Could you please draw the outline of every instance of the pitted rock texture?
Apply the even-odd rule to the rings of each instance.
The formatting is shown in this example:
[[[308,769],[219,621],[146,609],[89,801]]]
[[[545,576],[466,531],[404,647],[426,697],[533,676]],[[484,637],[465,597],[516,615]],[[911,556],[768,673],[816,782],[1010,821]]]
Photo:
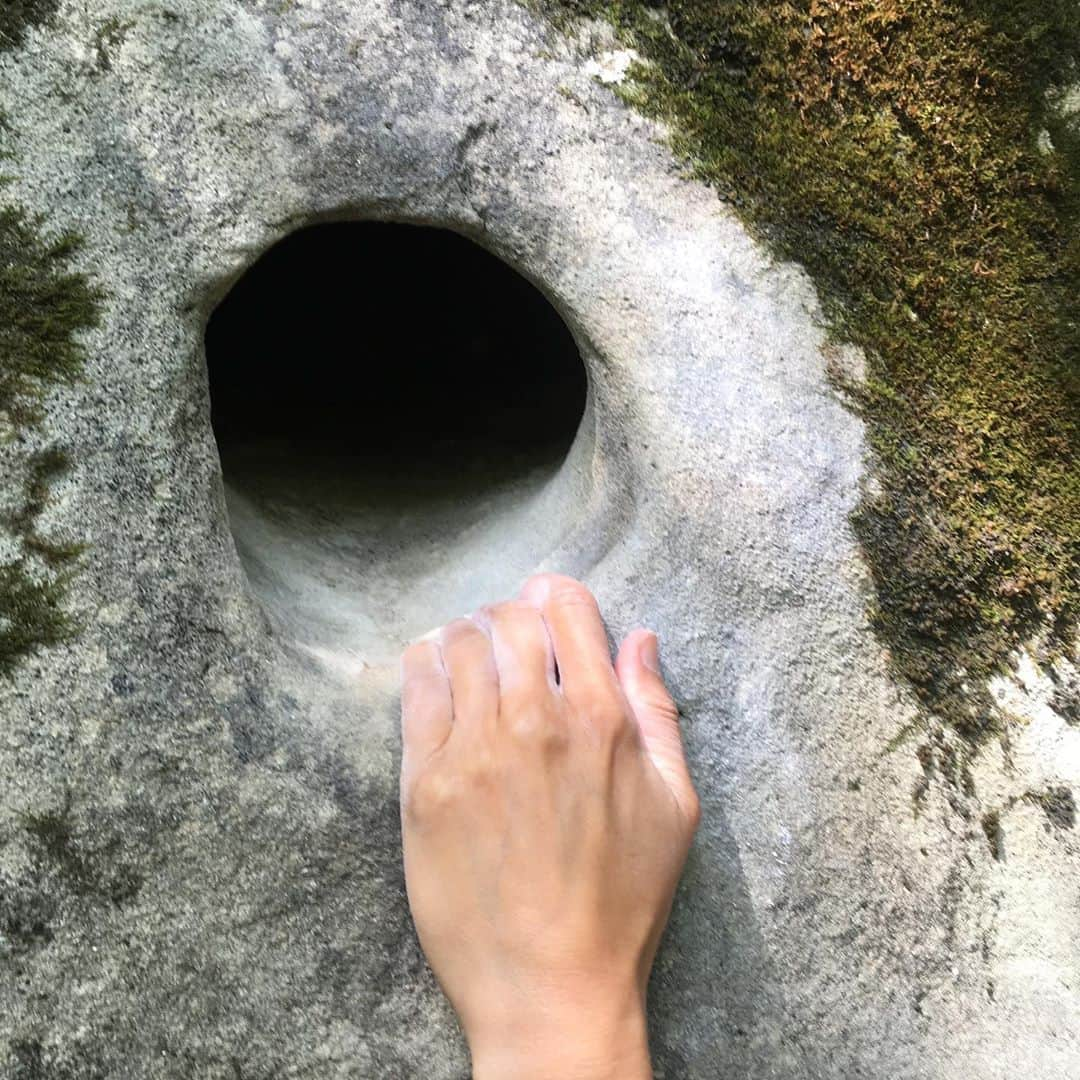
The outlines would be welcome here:
[[[1080,1072],[1076,831],[1036,796],[1080,784],[1080,731],[1043,703],[1053,691],[1024,669],[999,691],[1028,722],[974,760],[966,783],[947,734],[890,745],[914,714],[866,625],[866,576],[846,521],[864,478],[862,428],[829,387],[819,306],[803,272],[772,261],[707,189],[679,174],[658,127],[632,114],[588,71],[612,43],[599,28],[568,41],[511,2],[69,0],[0,65],[0,100],[16,126],[17,176],[11,195],[87,237],[81,264],[110,290],[103,325],[89,337],[85,380],[51,396],[40,442],[65,448],[72,462],[41,524],[90,545],[69,600],[81,635],[24,663],[0,696],[0,1075],[75,1077],[465,1077],[468,1067],[460,1036],[414,942],[398,855],[396,666],[348,639],[313,645],[260,602],[237,556],[210,421],[202,330],[231,283],[275,241],[316,220],[377,219],[445,226],[476,240],[538,284],[573,332],[591,381],[587,420],[564,467],[536,495],[545,551],[532,550],[529,519],[501,521],[513,560],[477,546],[460,577],[430,589],[432,626],[543,567],[583,576],[596,591],[616,637],[640,622],[659,631],[706,813],[651,988],[653,1039],[659,1077],[833,1078],[1074,1077]],[[989,813],[999,813],[1001,844],[988,844]]]

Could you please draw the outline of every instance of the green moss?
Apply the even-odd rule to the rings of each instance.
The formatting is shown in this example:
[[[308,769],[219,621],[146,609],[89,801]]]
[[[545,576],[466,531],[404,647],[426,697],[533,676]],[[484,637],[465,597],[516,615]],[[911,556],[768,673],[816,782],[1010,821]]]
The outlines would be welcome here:
[[[28,27],[42,24],[52,18],[59,5],[59,0],[5,0],[0,10],[0,51],[18,47],[22,43],[24,32]]]
[[[122,845],[118,837],[112,836],[103,844],[90,844],[90,838],[80,831],[73,810],[71,792],[67,791],[62,807],[44,813],[27,815],[23,822],[26,832],[33,838],[39,854],[57,870],[67,885],[76,895],[97,897],[119,905],[134,897],[142,886],[142,879],[123,858]]]
[[[1076,823],[1076,802],[1071,790],[1064,786],[1055,786],[1039,792],[1031,791],[1023,796],[1024,800],[1042,809],[1047,818],[1049,824],[1058,829],[1073,829]]]
[[[114,15],[101,24],[95,33],[94,44],[97,60],[96,66],[99,71],[106,72],[112,70],[112,51],[121,47],[126,39],[128,33],[135,24],[133,20],[122,20]]]
[[[63,575],[39,578],[25,557],[0,566],[0,674],[9,675],[22,657],[42,646],[58,643],[68,637],[73,627],[71,617],[64,612],[61,605],[68,579]]]
[[[14,432],[24,431],[38,424],[42,396],[55,384],[72,381],[81,369],[82,353],[76,335],[97,323],[100,296],[83,275],[70,272],[66,266],[78,243],[71,235],[51,236],[41,230],[41,222],[27,216],[19,207],[0,205],[0,415]],[[0,673],[10,675],[19,659],[41,646],[64,640],[74,627],[60,605],[70,577],[55,567],[74,558],[81,549],[80,545],[55,543],[41,536],[35,525],[47,499],[51,481],[67,464],[61,452],[53,450],[35,455],[27,463],[28,478],[22,507],[7,525],[20,541],[21,555],[0,568]]]
[[[84,551],[85,545],[75,542],[59,542],[42,536],[37,527],[37,519],[44,509],[51,492],[52,481],[69,468],[69,459],[63,451],[51,448],[33,456],[30,461],[25,489],[23,506],[15,519],[21,535],[24,550],[40,557],[55,568],[73,560]]]
[[[1002,860],[1004,856],[1004,833],[1002,825],[1000,811],[989,811],[981,817],[981,826],[990,848],[991,853],[996,861]]]
[[[1077,809],[1074,795],[1068,787],[1059,784],[1040,791],[1030,790],[1021,796],[1010,797],[1000,809],[992,809],[982,816],[981,825],[995,859],[1001,861],[1004,857],[1004,816],[1012,811],[1019,803],[1023,802],[1041,809],[1047,819],[1045,827],[1047,831],[1070,830],[1075,827]]]
[[[873,620],[897,672],[913,686],[925,708],[976,742],[999,723],[986,685],[991,675],[1008,667],[1015,648],[1041,633],[1052,651],[1070,647],[1080,613],[1080,248],[1077,140],[1047,107],[1048,92],[1075,77],[1080,25],[1065,0],[915,0],[672,0],[665,8],[640,0],[535,0],[557,22],[582,14],[607,17],[645,58],[622,93],[639,107],[670,122],[675,149],[783,256],[804,264],[819,287],[835,338],[864,348],[870,374],[862,386],[832,375],[864,418],[876,461],[877,493],[864,499],[852,521],[875,581]]]
[[[1071,726],[1076,727],[1080,726],[1080,675],[1075,673],[1070,677],[1064,677],[1052,670],[1055,684],[1051,699],[1051,707]]]
[[[85,276],[68,271],[69,261],[80,245],[77,237],[69,233],[51,235],[43,231],[41,219],[29,217],[19,206],[0,206],[0,404],[0,413],[19,426],[37,421],[41,396],[57,382],[70,382],[81,369],[82,353],[75,334],[97,324],[100,294],[89,285]]]
[[[80,243],[74,234],[47,231],[42,220],[14,203],[0,201],[0,436],[14,459],[23,437],[40,423],[42,398],[56,385],[73,381],[82,369],[83,353],[77,335],[98,323],[102,295],[83,274],[72,271],[69,264]],[[17,557],[0,566],[0,675],[9,675],[26,654],[69,637],[75,625],[62,606],[71,571],[63,568],[81,551],[81,545],[55,542],[41,535],[36,526],[47,500],[52,481],[67,465],[65,455],[56,449],[37,453],[22,462],[27,479],[21,507],[4,524],[19,544]],[[17,0],[0,10],[0,51],[20,44],[25,26],[45,21],[54,13],[56,2]],[[0,136],[10,133],[10,126],[0,113]],[[0,177],[0,200],[5,182]],[[2,157],[12,157],[3,147]]]
[[[55,448],[51,448],[34,455],[30,460],[23,492],[23,504],[14,520],[21,532],[25,532],[32,528],[37,518],[44,509],[48,499],[52,480],[70,466],[66,453]]]

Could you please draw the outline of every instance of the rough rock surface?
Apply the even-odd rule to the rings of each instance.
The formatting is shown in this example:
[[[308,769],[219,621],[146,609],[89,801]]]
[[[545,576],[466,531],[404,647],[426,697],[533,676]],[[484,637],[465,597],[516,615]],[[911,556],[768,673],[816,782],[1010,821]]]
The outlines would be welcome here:
[[[0,1075],[54,1077],[466,1076],[468,1066],[454,1023],[420,956],[407,915],[398,852],[396,670],[386,658],[421,618],[388,620],[382,646],[307,641],[256,596],[235,550],[209,414],[201,334],[210,312],[238,274],[274,241],[315,219],[376,218],[444,225],[472,237],[538,282],[573,330],[590,374],[591,405],[573,452],[526,513],[494,521],[503,539],[492,554],[475,544],[468,584],[427,585],[432,624],[503,591],[538,565],[583,575],[598,593],[615,636],[639,621],[660,631],[706,813],[652,988],[654,1040],[660,1077],[1006,1078],[1022,1069],[1049,1080],[1080,1075],[1080,918],[1071,790],[1080,783],[1080,730],[1044,703],[1050,693],[1026,667],[999,688],[1019,722],[1008,747],[988,746],[959,784],[949,737],[889,749],[913,713],[865,623],[866,578],[846,522],[864,472],[861,427],[828,387],[818,304],[803,272],[772,261],[706,189],[678,175],[659,129],[628,111],[591,73],[610,41],[566,41],[508,1],[68,0],[0,66],[0,99],[17,127],[18,199],[87,237],[81,263],[110,290],[103,326],[90,337],[86,379],[52,396],[41,440],[67,448],[74,466],[56,486],[43,528],[91,546],[70,592],[81,635],[24,663],[0,693]],[[558,520],[538,555],[530,513]]]

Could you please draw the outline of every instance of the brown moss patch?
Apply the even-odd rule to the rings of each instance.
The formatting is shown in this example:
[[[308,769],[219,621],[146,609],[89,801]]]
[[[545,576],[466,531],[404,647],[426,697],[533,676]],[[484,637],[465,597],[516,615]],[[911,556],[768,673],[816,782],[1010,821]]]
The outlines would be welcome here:
[[[836,338],[866,350],[869,376],[860,386],[833,374],[866,421],[879,484],[852,520],[875,581],[873,620],[897,671],[914,689],[926,708],[975,741],[999,723],[986,680],[1007,667],[1016,648],[1039,633],[1058,651],[1070,647],[1080,613],[1080,242],[1075,135],[1047,108],[1047,91],[1075,79],[1080,23],[1063,0],[917,0],[674,0],[664,8],[639,0],[537,0],[558,21],[582,14],[607,17],[646,59],[622,93],[640,108],[671,123],[675,149],[783,256],[804,264],[818,285]]]

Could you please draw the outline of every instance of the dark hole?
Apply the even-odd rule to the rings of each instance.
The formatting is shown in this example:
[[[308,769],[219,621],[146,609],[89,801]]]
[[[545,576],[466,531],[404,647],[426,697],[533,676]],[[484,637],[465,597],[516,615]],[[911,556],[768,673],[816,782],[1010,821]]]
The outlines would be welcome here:
[[[370,222],[317,225],[298,231],[273,247],[238,281],[210,318],[205,334],[213,425],[228,480],[230,453],[268,445],[295,460],[308,455],[345,457],[356,467],[378,463],[381,476],[402,469],[424,472],[550,460],[567,452],[582,418],[586,392],[586,375],[572,336],[556,311],[532,284],[496,257],[459,234],[436,228]]]

